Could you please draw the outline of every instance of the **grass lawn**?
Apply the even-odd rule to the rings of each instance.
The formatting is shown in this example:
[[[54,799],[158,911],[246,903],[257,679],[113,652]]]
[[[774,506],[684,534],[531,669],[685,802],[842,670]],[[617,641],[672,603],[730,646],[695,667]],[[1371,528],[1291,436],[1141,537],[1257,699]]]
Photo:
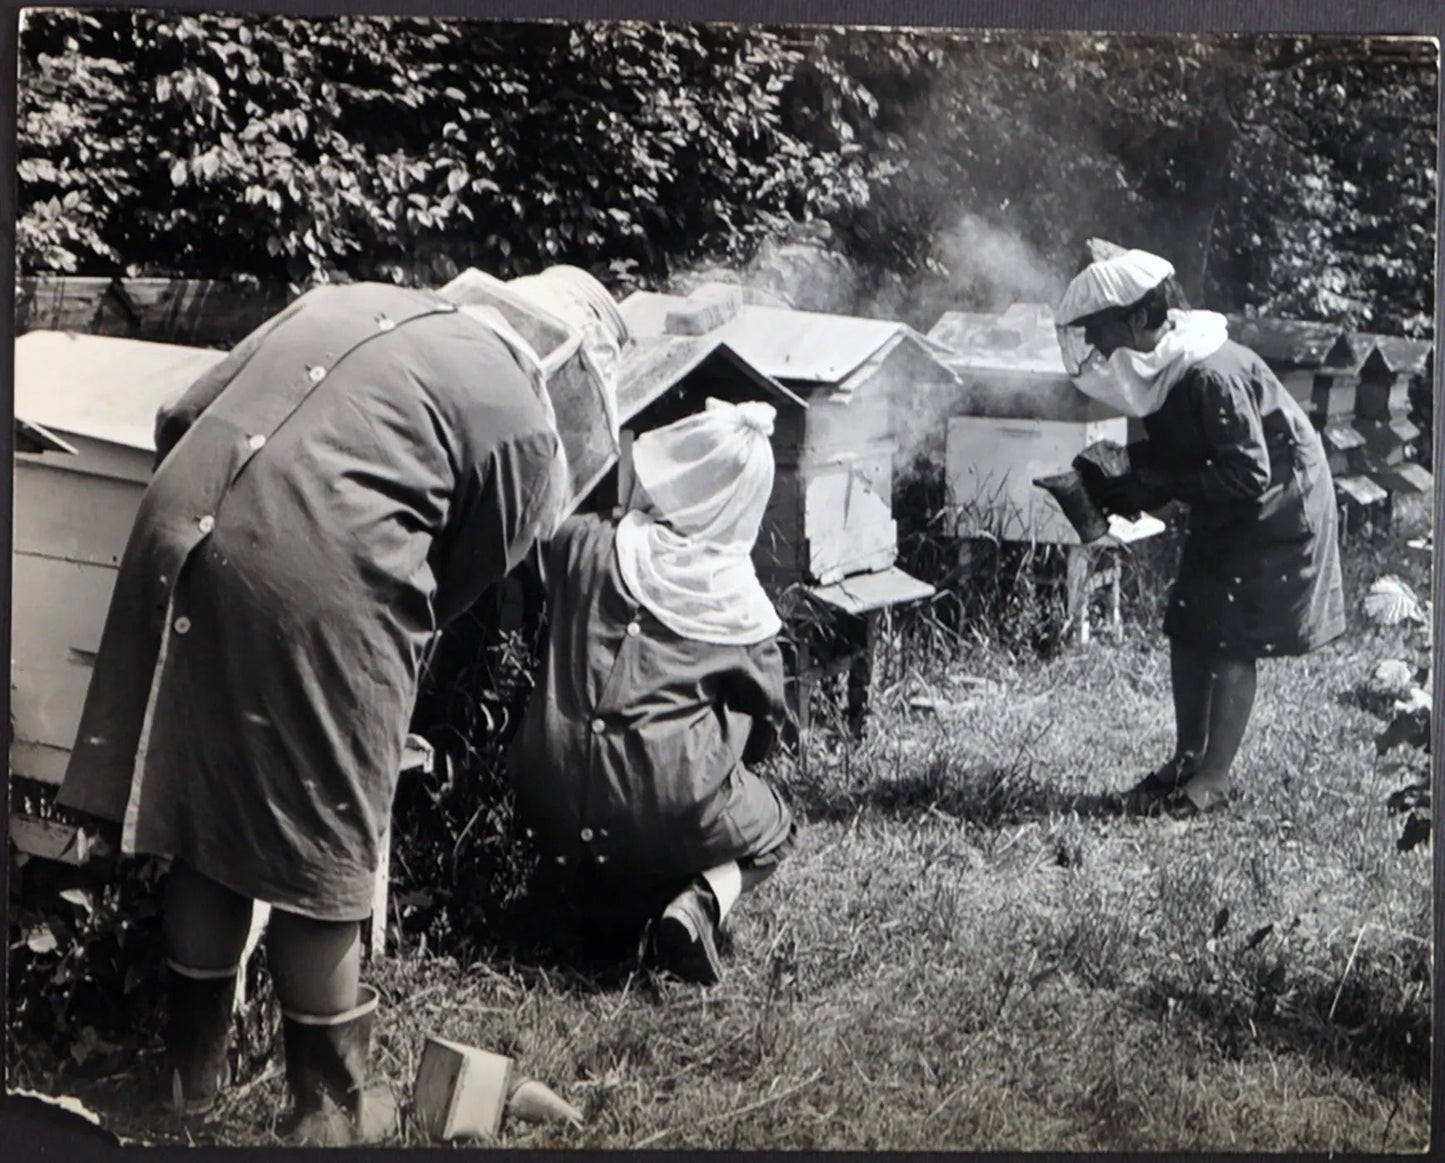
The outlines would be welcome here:
[[[407,1100],[426,1032],[509,1053],[587,1113],[581,1129],[504,1124],[501,1145],[616,1148],[1420,1151],[1429,1143],[1431,848],[1396,851],[1399,823],[1384,802],[1404,779],[1372,745],[1383,724],[1351,696],[1380,659],[1402,656],[1402,633],[1366,629],[1357,602],[1373,578],[1391,571],[1428,593],[1429,556],[1404,544],[1429,524],[1423,504],[1387,539],[1348,547],[1351,633],[1316,655],[1261,664],[1257,708],[1236,771],[1237,797],[1225,813],[1185,822],[1120,818],[1104,802],[1166,756],[1173,741],[1165,641],[1147,627],[1039,662],[974,648],[929,679],[881,682],[866,737],[856,745],[820,731],[770,769],[806,822],[796,854],[730,918],[726,978],[710,991],[662,980],[629,964],[602,969],[480,945],[463,962],[409,945],[367,969],[384,995],[372,1065]],[[210,1122],[184,1130],[135,1101],[156,1049],[110,1079],[72,1085],[121,1134],[151,1140],[266,1144],[284,1100],[277,1062],[234,1092]],[[402,1142],[426,1141],[409,1121]]]

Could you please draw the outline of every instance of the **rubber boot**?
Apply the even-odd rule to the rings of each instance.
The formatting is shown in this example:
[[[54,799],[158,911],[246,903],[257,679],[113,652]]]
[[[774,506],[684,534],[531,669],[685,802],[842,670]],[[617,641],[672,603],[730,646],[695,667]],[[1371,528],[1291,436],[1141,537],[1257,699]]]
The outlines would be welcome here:
[[[379,1142],[397,1133],[398,1115],[395,1098],[387,1087],[365,1088],[366,1070],[378,996],[372,987],[361,985],[357,1006],[336,1015],[313,1015],[283,1010],[283,1037],[287,1083],[294,1103],[282,1137],[301,1145],[346,1146]]]
[[[211,1112],[221,1092],[230,1084],[231,1073],[228,1055],[233,1006],[239,967],[221,970],[198,969],[169,960],[167,1008],[165,1032],[166,1065],[170,1105],[177,1113],[190,1116]]]

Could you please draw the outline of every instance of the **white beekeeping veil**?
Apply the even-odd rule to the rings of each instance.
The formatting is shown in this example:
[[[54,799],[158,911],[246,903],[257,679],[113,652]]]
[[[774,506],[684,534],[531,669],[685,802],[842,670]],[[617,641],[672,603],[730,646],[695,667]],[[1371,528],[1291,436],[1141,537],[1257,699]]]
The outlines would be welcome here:
[[[626,513],[617,529],[616,550],[622,580],[633,597],[673,631],[690,639],[723,645],[752,645],[778,633],[781,621],[756,576],[751,554],[772,489],[775,466],[770,440],[776,413],[771,405],[755,401],[735,405],[709,398],[705,411],[639,436],[632,445],[634,476],[651,504]]]
[[[1171,388],[1192,365],[1216,352],[1228,338],[1226,319],[1212,311],[1174,309],[1167,311],[1167,327],[1155,347],[1147,352],[1121,346],[1106,357],[1087,340],[1085,332],[1090,317],[1101,311],[1131,307],[1175,273],[1171,262],[1136,248],[1091,263],[1070,282],[1054,314],[1064,366],[1080,391],[1130,417],[1149,416],[1161,406]]]
[[[1092,262],[1070,282],[1054,314],[1066,370],[1076,378],[1098,353],[1084,337],[1084,322],[1088,317],[1106,309],[1132,306],[1176,271],[1167,260],[1142,250],[1132,249],[1110,258]]]

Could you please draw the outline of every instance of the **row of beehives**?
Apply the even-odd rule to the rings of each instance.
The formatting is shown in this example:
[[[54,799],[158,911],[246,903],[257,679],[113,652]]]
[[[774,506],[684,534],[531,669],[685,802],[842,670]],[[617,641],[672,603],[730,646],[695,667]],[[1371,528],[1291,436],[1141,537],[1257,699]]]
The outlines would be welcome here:
[[[581,506],[604,510],[615,503],[629,437],[702,407],[706,397],[768,400],[778,407],[775,487],[756,554],[760,574],[775,593],[797,584],[845,613],[860,614],[930,594],[930,587],[896,568],[895,480],[919,458],[944,467],[960,534],[1070,544],[1078,539],[1053,500],[1030,482],[1063,467],[1095,438],[1129,439],[1128,424],[1077,392],[1063,370],[1048,307],[1025,304],[993,316],[946,313],[927,335],[890,321],[795,311],[747,298],[739,288],[708,283],[685,298],[639,291],[620,305],[633,335],[623,352],[615,410],[587,394],[561,325],[525,317],[530,308],[509,298],[505,284],[470,271],[450,287],[456,296],[492,303],[529,332],[558,381],[559,410]],[[131,340],[33,331],[17,341],[12,772],[57,783],[73,736],[116,565],[151,462],[151,428],[155,409],[218,358],[218,352]],[[1405,415],[1410,377],[1429,377],[1430,345],[1374,338],[1363,356],[1360,341],[1307,325],[1236,321],[1236,336],[1258,350],[1313,412],[1329,443],[1343,494],[1368,504],[1371,489],[1428,488],[1428,473],[1407,458],[1418,432]]]
[[[1429,493],[1433,483],[1427,463],[1430,437],[1415,421],[1430,424],[1433,411],[1433,342],[1352,331],[1330,324],[1229,315],[1230,336],[1258,353],[1309,415],[1322,436],[1340,502],[1348,515],[1385,508],[1396,493]],[[1027,429],[1001,426],[969,442],[969,453],[987,457],[987,438],[1001,434],[1006,439],[1056,443],[1045,461],[1058,467],[1058,453],[1080,443],[1080,437],[1122,439],[1138,437],[1137,425],[1109,417],[1066,386],[1047,307],[1021,304],[997,316],[947,312],[929,333],[958,353],[949,362],[970,382],[976,410],[997,416],[1077,420],[1086,430],[1076,434],[1044,424],[1045,432],[1027,435]],[[949,455],[958,481],[970,487],[954,488],[957,496],[983,486],[983,473],[963,463],[971,457]]]

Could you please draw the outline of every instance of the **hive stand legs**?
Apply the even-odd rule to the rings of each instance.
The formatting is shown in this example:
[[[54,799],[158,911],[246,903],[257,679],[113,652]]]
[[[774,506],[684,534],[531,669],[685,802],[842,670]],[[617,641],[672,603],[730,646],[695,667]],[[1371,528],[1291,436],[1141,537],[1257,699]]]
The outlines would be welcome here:
[[[821,681],[845,675],[844,711],[850,735],[861,738],[868,713],[879,615],[877,611],[856,615],[838,615],[836,636],[825,645],[801,640],[794,645],[792,684],[794,695],[793,715],[799,733],[805,733],[811,726],[811,703],[813,694]]]
[[[1108,629],[1116,639],[1122,636],[1121,596],[1120,591],[1121,569],[1118,550],[1090,545],[1067,546],[1065,553],[1066,626],[1071,629],[1078,644],[1087,645],[1091,639],[1090,598],[1099,587],[1107,585],[1109,601]]]

